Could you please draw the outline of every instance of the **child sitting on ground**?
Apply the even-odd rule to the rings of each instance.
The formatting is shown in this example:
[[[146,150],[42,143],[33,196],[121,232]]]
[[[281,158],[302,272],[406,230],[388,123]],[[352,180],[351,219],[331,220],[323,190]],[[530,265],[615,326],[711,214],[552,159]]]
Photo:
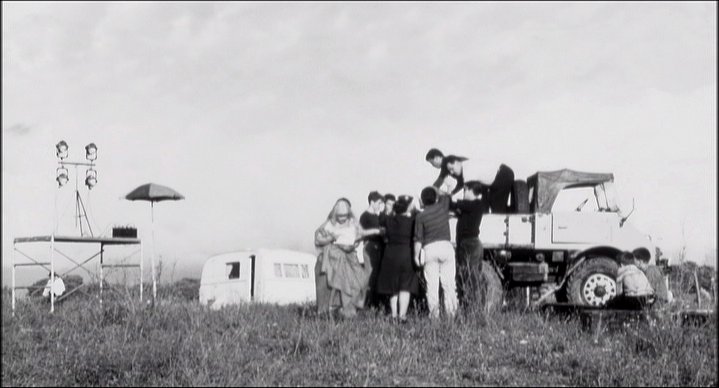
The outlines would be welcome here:
[[[651,255],[648,249],[644,248],[637,248],[632,252],[637,261],[637,265],[645,274],[651,286],[655,292],[656,303],[663,305],[672,301],[672,296],[668,291],[662,271],[658,266],[650,264]]]
[[[609,301],[606,307],[617,309],[639,310],[649,306],[654,302],[654,291],[647,277],[636,265],[636,261],[633,254],[629,252],[621,252],[618,257],[620,263],[620,267],[617,272],[616,289],[617,293],[615,298]]]

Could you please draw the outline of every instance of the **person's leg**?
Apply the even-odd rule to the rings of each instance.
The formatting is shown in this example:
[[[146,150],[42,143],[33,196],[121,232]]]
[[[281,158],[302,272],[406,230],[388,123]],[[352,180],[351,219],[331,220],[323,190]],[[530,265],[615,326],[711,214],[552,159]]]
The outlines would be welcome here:
[[[460,241],[456,250],[456,278],[457,292],[460,305],[465,309],[468,305],[470,275],[469,259],[465,241]]]
[[[399,318],[402,319],[406,319],[406,316],[410,300],[410,292],[404,291],[400,291],[399,296]]]
[[[426,250],[426,259],[424,267],[424,273],[426,284],[426,296],[427,306],[429,310],[429,315],[431,318],[435,318],[439,317],[439,262],[435,259],[431,259],[429,254]]]
[[[340,313],[346,318],[351,318],[357,315],[356,307],[356,296],[351,295],[345,292],[341,292],[341,297],[342,307]]]
[[[482,269],[483,249],[480,239],[472,239],[467,242],[465,249],[467,250],[468,264],[470,275],[469,295],[468,299],[472,305],[477,306],[480,300],[480,286]]]
[[[364,251],[366,260],[368,257],[371,267],[372,266],[367,295],[367,307],[372,308],[379,307],[379,295],[376,288],[378,274],[381,260],[379,246],[376,242],[369,241],[365,243],[365,247]]]
[[[330,311],[330,294],[331,290],[327,283],[327,277],[325,273],[321,273],[321,260],[317,260],[315,267],[316,296],[317,310],[318,313],[324,313]]]
[[[445,311],[448,317],[452,317],[456,313],[458,302],[457,298],[456,275],[456,265],[454,248],[448,240],[441,245],[441,256],[439,266],[439,276],[442,287],[444,291],[444,303]]]
[[[393,294],[390,298],[390,304],[391,314],[392,318],[397,318],[398,314],[398,294]]]

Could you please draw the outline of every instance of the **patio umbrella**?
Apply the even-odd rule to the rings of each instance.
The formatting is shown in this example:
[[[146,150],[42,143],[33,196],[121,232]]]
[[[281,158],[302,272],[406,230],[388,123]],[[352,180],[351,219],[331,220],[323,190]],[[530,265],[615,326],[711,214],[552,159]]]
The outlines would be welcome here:
[[[173,189],[168,187],[153,183],[147,183],[136,188],[124,197],[126,199],[132,201],[139,200],[148,201],[151,205],[151,220],[152,242],[153,248],[151,258],[151,266],[153,286],[153,299],[156,298],[155,262],[155,245],[154,222],[154,203],[167,200],[180,200],[184,199],[184,196]]]

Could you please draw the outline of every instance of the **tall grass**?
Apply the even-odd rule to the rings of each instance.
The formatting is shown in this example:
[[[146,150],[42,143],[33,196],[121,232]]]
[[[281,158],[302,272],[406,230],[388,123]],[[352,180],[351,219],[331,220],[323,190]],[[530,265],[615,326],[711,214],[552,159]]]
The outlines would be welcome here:
[[[590,386],[613,385],[682,385],[717,386],[717,330],[713,324],[702,327],[681,327],[669,320],[653,326],[632,326],[603,334],[596,343],[592,334],[581,331],[578,323],[517,311],[506,311],[485,315],[477,312],[457,321],[431,321],[423,317],[414,317],[407,325],[396,325],[380,315],[364,314],[354,320],[338,321],[317,316],[311,306],[243,305],[212,311],[190,301],[168,295],[155,305],[141,304],[129,293],[111,292],[102,305],[95,299],[79,298],[66,300],[51,316],[46,304],[20,303],[15,319],[11,317],[8,295],[4,291],[2,307],[2,386],[49,385],[343,385],[585,385]]]

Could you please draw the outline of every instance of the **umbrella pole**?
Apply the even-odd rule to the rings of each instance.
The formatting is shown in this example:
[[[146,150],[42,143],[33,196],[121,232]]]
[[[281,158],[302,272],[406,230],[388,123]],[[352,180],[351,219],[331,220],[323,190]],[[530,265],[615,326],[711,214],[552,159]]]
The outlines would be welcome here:
[[[151,205],[151,225],[152,247],[151,263],[152,275],[153,299],[153,303],[156,299],[156,286],[155,263],[155,244],[154,221],[154,201],[150,201]]]

